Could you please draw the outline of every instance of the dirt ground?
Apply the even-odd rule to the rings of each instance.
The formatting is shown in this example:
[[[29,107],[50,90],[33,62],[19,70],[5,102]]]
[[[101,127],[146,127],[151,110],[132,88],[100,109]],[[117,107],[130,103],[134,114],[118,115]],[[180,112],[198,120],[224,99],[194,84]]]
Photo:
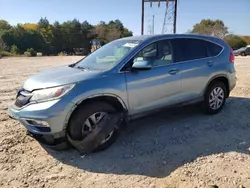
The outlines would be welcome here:
[[[149,188],[160,187],[179,188],[211,187],[232,188],[245,187],[250,188],[250,85],[250,57],[236,57],[236,65],[238,81],[237,86],[231,94],[224,109],[219,115],[209,116],[202,114],[198,107],[188,107],[162,112],[156,115],[135,121],[128,126],[127,130],[123,133],[112,147],[105,151],[81,157],[78,152],[73,150],[58,152],[41,145],[33,139],[26,135],[25,128],[16,121],[9,119],[6,113],[7,106],[15,100],[15,91],[23,82],[28,77],[43,69],[66,64],[76,61],[80,57],[39,57],[35,58],[16,58],[0,59],[0,183],[0,187],[84,187],[101,187],[106,188],[115,187],[119,188],[132,187],[142,187]]]

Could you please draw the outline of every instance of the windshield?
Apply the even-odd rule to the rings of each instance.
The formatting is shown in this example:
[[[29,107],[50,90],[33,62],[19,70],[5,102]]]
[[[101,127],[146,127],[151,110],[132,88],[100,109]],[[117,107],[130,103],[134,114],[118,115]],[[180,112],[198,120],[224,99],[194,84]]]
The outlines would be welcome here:
[[[106,70],[111,68],[127,54],[142,41],[136,40],[116,40],[105,45],[82,60],[75,65],[76,68],[86,69],[101,70]]]

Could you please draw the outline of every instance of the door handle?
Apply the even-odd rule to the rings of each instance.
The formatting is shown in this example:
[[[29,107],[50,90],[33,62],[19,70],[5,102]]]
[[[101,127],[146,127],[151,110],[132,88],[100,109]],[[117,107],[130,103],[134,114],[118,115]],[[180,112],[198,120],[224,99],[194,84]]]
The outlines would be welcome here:
[[[208,61],[207,64],[209,66],[211,66],[215,63],[212,61]]]
[[[169,71],[169,74],[174,75],[178,73],[180,71],[177,69],[173,69]]]

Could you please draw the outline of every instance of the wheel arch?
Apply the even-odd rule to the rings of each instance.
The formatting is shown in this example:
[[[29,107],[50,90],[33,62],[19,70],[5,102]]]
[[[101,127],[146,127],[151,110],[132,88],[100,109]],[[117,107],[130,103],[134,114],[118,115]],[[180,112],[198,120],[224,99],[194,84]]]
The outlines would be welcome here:
[[[126,115],[126,119],[128,119],[128,115],[127,117],[128,112],[128,108],[126,104],[119,96],[112,94],[100,94],[96,95],[92,95],[84,98],[78,101],[70,111],[67,116],[66,120],[65,121],[64,129],[66,129],[68,125],[70,119],[72,115],[76,110],[79,107],[83,105],[89,104],[97,102],[105,102],[109,104],[114,107],[117,111],[121,111],[122,112]]]
[[[227,76],[222,74],[221,75],[217,75],[211,78],[207,84],[204,90],[203,95],[204,96],[206,92],[208,87],[213,83],[217,81],[219,81],[225,84],[227,90],[227,94],[226,97],[228,98],[230,93],[229,84],[229,80]]]

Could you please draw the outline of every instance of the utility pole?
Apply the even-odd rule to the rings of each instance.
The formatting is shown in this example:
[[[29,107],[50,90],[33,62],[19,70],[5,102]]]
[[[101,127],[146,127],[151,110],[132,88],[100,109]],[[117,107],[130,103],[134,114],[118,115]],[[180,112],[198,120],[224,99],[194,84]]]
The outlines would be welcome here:
[[[152,34],[154,34],[154,18],[155,18],[153,14],[152,27]]]
[[[144,35],[144,0],[140,0],[142,1],[142,8],[141,21],[141,35]]]
[[[175,0],[175,4],[174,13],[174,34],[176,33],[176,29],[177,25],[176,27],[177,23],[177,6],[178,0]]]
[[[145,9],[144,4],[146,3],[150,3],[151,8],[153,6],[151,5],[155,2],[158,2],[158,7],[160,7],[161,3],[164,2],[166,3],[166,7],[164,19],[162,30],[162,33],[176,33],[177,21],[177,1],[179,0],[141,0],[142,2],[142,6],[141,23],[141,35],[145,34],[144,33],[144,16],[145,12],[144,7]]]

